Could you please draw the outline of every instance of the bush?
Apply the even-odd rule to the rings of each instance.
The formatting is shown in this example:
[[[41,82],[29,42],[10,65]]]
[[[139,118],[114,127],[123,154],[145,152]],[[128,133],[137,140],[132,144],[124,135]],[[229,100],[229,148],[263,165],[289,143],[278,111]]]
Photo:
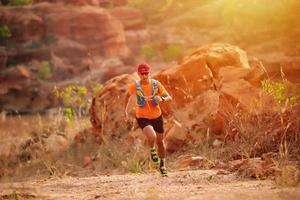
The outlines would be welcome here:
[[[149,13],[153,15],[158,13],[161,9],[161,8],[165,7],[168,2],[166,2],[166,0],[155,1],[151,0],[129,0],[129,5],[136,7],[142,10],[145,14],[145,15],[150,17]]]
[[[84,86],[76,85],[69,85],[68,87],[61,89],[56,88],[58,87],[54,87],[53,92],[54,96],[59,99],[62,100],[63,106],[65,110],[65,114],[68,120],[71,121],[73,120],[75,116],[79,116],[82,114],[86,114],[88,111],[88,99],[96,95],[102,90],[103,86],[104,85],[98,84],[97,84],[90,90]]]
[[[145,59],[149,61],[152,60],[157,56],[157,52],[153,46],[154,45],[148,44],[147,45],[143,45],[141,48],[140,53]]]
[[[8,27],[5,25],[6,26],[1,26],[0,29],[0,38],[2,39],[6,39],[11,37],[12,35]]]
[[[92,91],[93,89],[93,96],[95,96],[103,89],[103,85],[101,84],[97,84],[93,87]]]
[[[177,60],[183,56],[184,54],[184,48],[182,45],[178,44],[174,44],[162,45],[160,41],[157,40],[150,43],[142,46],[140,51],[140,55],[148,61],[152,61],[154,60],[161,59],[165,61],[166,62],[170,62],[176,60]]]
[[[30,5],[34,2],[31,0],[10,0],[10,5],[15,6],[19,6]]]
[[[269,79],[267,79],[262,81],[262,88],[264,93],[271,96],[282,105],[291,106],[295,104],[300,101],[300,97],[299,92],[300,87],[295,84],[285,80],[281,82],[276,82]]]
[[[44,79],[48,79],[52,77],[52,71],[48,61],[42,61],[41,65],[38,72],[40,78]]]
[[[174,60],[178,60],[179,58],[183,56],[184,49],[182,45],[176,44],[171,44],[164,50],[163,51],[163,55],[162,53],[164,61],[169,62]]]

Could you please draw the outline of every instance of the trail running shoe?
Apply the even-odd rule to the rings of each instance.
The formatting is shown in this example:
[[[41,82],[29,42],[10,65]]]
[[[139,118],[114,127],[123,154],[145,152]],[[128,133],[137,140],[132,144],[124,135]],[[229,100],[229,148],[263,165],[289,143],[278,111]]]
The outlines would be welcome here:
[[[158,164],[159,162],[159,157],[158,156],[155,148],[152,148],[150,149],[151,159],[153,162]]]
[[[166,167],[165,166],[161,166],[160,168],[160,172],[163,177],[167,177],[168,176]]]

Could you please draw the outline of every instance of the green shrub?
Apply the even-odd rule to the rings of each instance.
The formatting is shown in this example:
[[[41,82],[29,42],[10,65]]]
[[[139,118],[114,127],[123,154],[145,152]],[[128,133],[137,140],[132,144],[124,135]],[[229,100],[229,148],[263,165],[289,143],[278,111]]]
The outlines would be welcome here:
[[[44,79],[48,79],[52,77],[52,71],[48,61],[42,61],[41,65],[38,72],[40,78]]]
[[[34,2],[31,0],[11,0],[10,3],[10,5],[15,6],[17,6],[30,5]]]
[[[66,108],[65,110],[65,114],[67,118],[67,119],[69,122],[73,121],[73,116],[74,118],[73,112],[71,108]]]
[[[5,39],[10,38],[12,35],[8,27],[5,25],[6,26],[1,26],[0,29],[0,38]]]
[[[148,61],[152,61],[157,59],[161,59],[167,62],[177,60],[182,57],[183,57],[184,53],[184,48],[182,45],[178,44],[174,44],[162,45],[160,41],[158,40],[157,40],[142,46],[140,51],[140,55]]]
[[[134,6],[141,6],[143,4],[144,0],[129,0],[128,4],[129,2],[129,5]]]
[[[297,85],[286,80],[285,80],[281,82],[276,82],[272,80],[268,79],[262,81],[262,88],[264,93],[271,96],[282,105],[284,105],[291,106],[300,101],[300,97],[299,92],[300,87]]]
[[[62,89],[58,89],[57,87],[54,87],[53,91],[53,95],[57,98],[61,99],[65,110],[65,114],[68,120],[68,121],[72,121],[75,116],[81,116],[81,114],[86,114],[88,111],[88,99],[91,98],[97,94],[102,90],[103,86],[102,84],[97,84],[89,91],[85,86],[75,85],[69,85],[69,86]]]
[[[145,59],[149,61],[154,59],[157,55],[157,54],[156,50],[153,45],[149,44],[145,45],[144,44],[141,48],[140,53]]]
[[[93,89],[93,96],[95,96],[102,90],[103,86],[102,84],[97,84],[93,87],[92,91]]]
[[[83,86],[77,86],[71,85],[59,91],[57,88],[54,88],[54,94],[57,98],[58,97],[62,98],[64,107],[68,107],[77,108],[82,107],[86,104],[87,88]]]
[[[165,9],[168,4],[169,6],[169,3],[167,3],[171,0],[161,0],[157,1],[149,0],[129,0],[129,5],[137,8],[143,12],[147,22],[150,23],[155,23],[160,22],[163,18],[164,17],[163,12]]]
[[[163,55],[162,53],[164,61],[168,62],[172,61],[177,60],[181,57],[183,56],[184,49],[182,45],[176,44],[171,44],[164,50],[163,51]]]
[[[71,124],[76,114],[76,116],[82,115],[80,114],[83,113],[81,112],[86,113],[87,109],[87,95],[88,91],[86,87],[82,86],[75,86],[71,85],[61,90],[57,89],[57,87],[54,87],[53,92],[54,96],[58,98],[62,99],[63,104],[67,121]]]

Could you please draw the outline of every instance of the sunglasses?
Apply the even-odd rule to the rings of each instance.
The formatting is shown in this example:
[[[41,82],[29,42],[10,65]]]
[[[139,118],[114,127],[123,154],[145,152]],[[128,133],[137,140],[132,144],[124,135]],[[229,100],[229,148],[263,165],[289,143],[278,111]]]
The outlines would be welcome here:
[[[143,73],[139,73],[143,76],[144,75],[148,75],[149,73],[150,72],[145,72]]]

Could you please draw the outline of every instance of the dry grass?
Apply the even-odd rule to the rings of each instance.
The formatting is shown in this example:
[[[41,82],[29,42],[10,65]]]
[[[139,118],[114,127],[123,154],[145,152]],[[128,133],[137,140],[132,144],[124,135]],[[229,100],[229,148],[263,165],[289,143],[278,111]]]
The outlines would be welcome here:
[[[54,120],[40,123],[40,127],[31,132],[22,135],[19,143],[13,143],[14,139],[6,144],[5,152],[1,152],[0,159],[0,175],[1,181],[14,181],[35,178],[47,177],[58,178],[62,178],[66,176],[71,176],[90,175],[94,172],[105,173],[110,173],[110,171],[114,171],[118,173],[128,172],[133,173],[140,173],[145,172],[151,168],[149,164],[149,153],[147,149],[142,146],[128,146],[126,143],[126,138],[110,138],[110,136],[103,137],[101,145],[97,142],[95,136],[86,129],[90,124],[88,119],[75,119],[71,124],[64,120],[62,116],[57,116]],[[84,136],[77,140],[73,140],[81,129]],[[21,122],[19,118],[17,118],[17,123]],[[40,116],[37,116],[37,120],[40,121]]]
[[[269,152],[279,152],[280,146],[286,143],[286,147],[288,152],[297,159],[297,153],[299,156],[300,148],[297,144],[300,140],[300,125],[299,127],[300,120],[297,116],[300,110],[300,104],[284,110],[284,112],[268,112],[257,114],[250,113],[225,99],[223,102],[222,110],[220,110],[220,114],[225,123],[225,130],[226,135],[224,141],[233,146],[235,150],[230,154],[234,156],[235,155],[242,157],[256,157]]]
[[[225,123],[225,128],[226,136],[224,139],[223,158],[232,159],[243,159],[260,157],[264,154],[272,152],[278,155],[274,158],[276,161],[277,172],[275,175],[276,184],[286,186],[295,186],[299,183],[300,149],[299,143],[300,139],[300,120],[296,113],[300,113],[300,103],[291,107],[285,107],[277,112],[268,112],[257,114],[249,113],[235,104],[225,99],[223,102],[227,106],[222,106],[221,115]]]
[[[1,125],[6,127],[6,131],[1,133],[5,139],[1,145],[0,160],[0,177],[6,177],[5,179],[15,178],[20,177],[20,178],[28,176],[33,178],[32,174],[49,174],[52,176],[61,176],[67,172],[65,171],[56,160],[64,160],[67,156],[63,154],[72,142],[74,137],[78,130],[86,128],[89,123],[88,119],[77,119],[76,123],[71,125],[67,123],[63,114],[59,113],[54,116],[45,116],[43,117],[39,115],[33,116],[24,116],[6,117]]]

